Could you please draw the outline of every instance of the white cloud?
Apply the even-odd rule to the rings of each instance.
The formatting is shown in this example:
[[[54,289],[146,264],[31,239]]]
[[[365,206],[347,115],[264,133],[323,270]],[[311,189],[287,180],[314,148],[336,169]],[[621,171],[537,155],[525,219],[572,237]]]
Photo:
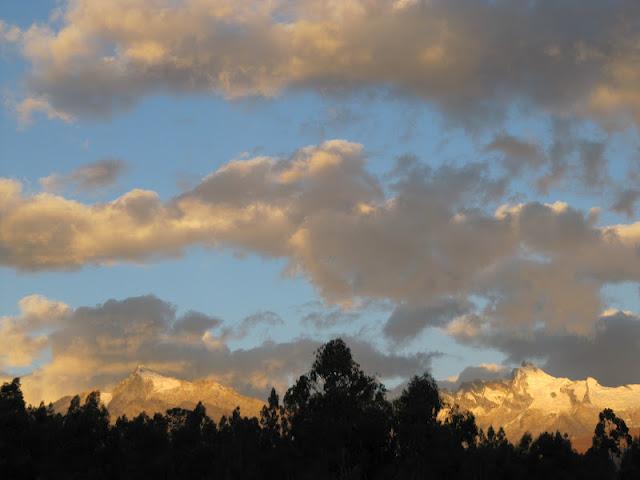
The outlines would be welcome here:
[[[81,166],[67,174],[52,174],[46,177],[41,178],[39,182],[46,191],[56,192],[71,187],[80,192],[91,192],[111,185],[115,183],[126,168],[125,162],[116,158],[105,158],[95,162]]]
[[[28,126],[32,123],[34,114],[38,113],[42,113],[50,119],[58,119],[68,123],[73,121],[73,116],[70,114],[54,108],[46,98],[42,97],[28,97],[19,102],[15,107],[19,122],[22,127]]]
[[[252,253],[287,260],[287,273],[306,276],[326,301],[347,308],[357,305],[360,299],[390,301],[400,309],[387,326],[399,338],[409,338],[428,326],[441,326],[462,313],[480,313],[499,323],[529,329],[541,324],[553,331],[587,332],[604,307],[600,292],[604,285],[640,281],[640,258],[637,253],[639,223],[595,227],[592,216],[561,202],[542,204],[533,202],[495,207],[506,187],[502,179],[494,179],[485,165],[476,164],[432,170],[417,163],[402,163],[392,175],[379,178],[368,172],[363,146],[337,139],[316,146],[304,147],[287,159],[262,157],[234,160],[203,179],[195,188],[165,202],[153,191],[135,189],[107,203],[87,204],[49,193],[23,194],[19,182],[7,179],[0,181],[0,263],[21,270],[75,269],[85,265],[151,261],[156,258],[180,255],[194,245]],[[441,310],[452,299],[469,310],[454,309],[445,315]],[[483,305],[481,313],[469,304],[469,298],[477,295]],[[413,314],[398,316],[403,307]]]
[[[274,96],[287,89],[345,90],[378,86],[421,97],[461,121],[485,123],[516,101],[559,115],[581,115],[595,118],[610,127],[640,120],[640,97],[636,88],[640,73],[634,56],[639,34],[628,19],[638,17],[636,0],[622,0],[612,5],[596,0],[556,3],[542,2],[488,2],[480,0],[436,0],[424,1],[356,0],[342,1],[310,0],[255,2],[251,0],[112,0],[108,2],[77,0],[66,3],[57,23],[50,26],[34,25],[23,32],[4,24],[0,32],[21,45],[24,56],[33,65],[28,78],[29,95],[40,103],[33,105],[54,116],[105,115],[131,105],[154,91],[212,93],[231,98],[250,96]]]
[[[606,310],[597,320],[587,334],[561,333],[557,332],[551,333],[542,329],[532,331],[498,328],[486,322],[481,333],[471,336],[462,334],[455,336],[460,342],[482,348],[491,348],[506,354],[504,364],[518,364],[523,361],[533,361],[544,366],[545,370],[556,376],[575,378],[594,377],[603,385],[614,386],[640,383],[640,372],[636,369],[627,367],[637,364],[637,354],[640,347],[640,318],[636,313]]]
[[[188,379],[212,377],[245,393],[265,397],[273,384],[282,392],[297,376],[310,368],[315,351],[321,343],[307,337],[280,343],[268,341],[248,349],[231,350],[217,333],[226,328],[220,319],[192,311],[178,317],[171,304],[149,295],[118,300],[109,300],[99,306],[71,309],[58,302],[35,296],[25,298],[20,303],[23,310],[19,316],[0,318],[0,370],[17,366],[28,367],[46,348],[51,354],[32,373],[23,377],[23,388],[27,401],[38,404],[40,400],[53,401],[64,395],[74,394],[91,388],[110,389],[141,363],[170,375]],[[406,377],[428,368],[431,357],[427,354],[401,355],[383,353],[361,339],[346,338],[356,358],[367,371],[385,378]],[[25,321],[25,317],[46,312],[58,312],[55,319],[50,315],[49,330],[39,335],[37,325]],[[265,322],[273,324],[274,316],[265,314],[248,318],[241,326],[244,334]]]

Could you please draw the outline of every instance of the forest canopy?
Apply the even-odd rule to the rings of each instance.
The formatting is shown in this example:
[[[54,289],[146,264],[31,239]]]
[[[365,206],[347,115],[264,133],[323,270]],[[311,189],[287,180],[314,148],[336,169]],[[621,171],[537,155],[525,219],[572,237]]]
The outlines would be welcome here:
[[[193,410],[174,408],[151,417],[144,413],[130,419],[124,416],[112,421],[96,390],[83,399],[76,395],[65,414],[55,413],[51,405],[26,406],[18,377],[0,388],[0,478],[14,479],[211,478],[215,479],[310,478],[362,479],[399,478],[493,479],[497,478],[640,479],[640,438],[632,438],[624,421],[608,408],[600,413],[590,449],[582,454],[575,451],[566,433],[546,432],[535,438],[526,433],[516,445],[508,441],[501,426],[484,431],[477,426],[473,414],[443,403],[436,383],[428,372],[412,378],[397,399],[388,400],[384,384],[362,370],[344,341],[335,338],[318,349],[309,371],[297,379],[281,398],[273,388],[259,418],[244,417],[239,409],[215,422],[200,402]],[[438,415],[444,407],[448,407],[447,415]]]

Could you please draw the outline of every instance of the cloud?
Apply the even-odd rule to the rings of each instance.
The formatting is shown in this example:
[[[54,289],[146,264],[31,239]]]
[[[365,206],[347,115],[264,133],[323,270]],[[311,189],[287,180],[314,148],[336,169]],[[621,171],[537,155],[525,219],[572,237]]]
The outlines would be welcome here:
[[[174,323],[172,331],[180,337],[182,337],[197,341],[202,339],[202,338],[208,331],[221,326],[223,322],[218,318],[209,316],[196,311],[190,311],[181,318],[179,322]]]
[[[314,352],[322,343],[308,338],[301,338],[282,343],[267,341],[252,348],[232,350],[223,342],[216,342],[216,332],[224,328],[221,320],[198,312],[190,312],[178,317],[174,306],[152,295],[115,300],[109,300],[97,306],[72,309],[60,303],[34,296],[22,299],[20,315],[0,318],[0,352],[0,370],[17,366],[27,366],[44,351],[50,352],[50,357],[22,380],[27,401],[38,403],[41,399],[52,401],[62,396],[94,388],[111,388],[141,363],[165,373],[188,379],[207,377],[215,378],[244,392],[263,397],[274,384],[282,391],[299,375],[310,368]],[[428,368],[432,354],[402,355],[383,353],[361,339],[346,338],[356,358],[368,372],[378,374],[383,378],[405,377]],[[49,331],[36,336],[38,324],[25,322],[26,317],[43,314],[47,311]],[[243,322],[246,329],[264,322],[267,316],[262,315]]]
[[[21,29],[16,26],[8,24],[0,18],[0,55],[13,51],[20,42],[22,38],[22,33]]]
[[[630,312],[617,311],[603,316],[596,325],[593,335],[589,337],[569,336],[557,339],[548,339],[546,368],[553,374],[567,376],[571,378],[580,378],[591,376],[597,379],[603,384],[613,386],[631,383],[640,385],[640,375],[637,369],[629,368],[635,361],[640,344],[640,317]],[[552,345],[555,341],[557,348]]]
[[[284,321],[282,319],[277,313],[270,311],[260,311],[243,318],[239,324],[233,327],[227,327],[223,332],[223,338],[230,338],[241,339],[246,337],[250,333],[254,331],[261,326],[272,327],[284,325]]]
[[[21,299],[19,303],[20,313],[16,316],[6,316],[0,317],[0,370],[13,367],[25,367],[31,365],[41,354],[47,343],[46,331],[56,327],[70,313],[71,309],[63,303],[50,300],[39,295],[30,295]]]
[[[20,126],[24,128],[32,124],[34,114],[41,113],[45,115],[49,119],[56,119],[64,121],[68,123],[73,120],[73,116],[70,114],[58,109],[54,108],[45,97],[39,96],[41,97],[28,97],[19,102],[15,107],[16,112]]]
[[[509,374],[510,370],[506,366],[495,364],[483,364],[476,366],[470,366],[465,368],[457,375],[446,380],[440,381],[438,383],[440,387],[450,390],[455,390],[465,383],[477,381],[491,381],[503,379]]]
[[[465,313],[471,309],[471,305],[466,299],[450,298],[445,298],[430,305],[400,305],[396,307],[387,321],[383,329],[384,334],[395,342],[402,343],[415,338],[420,333],[427,327],[439,327],[448,323],[453,319]]]
[[[497,153],[501,156],[503,166],[512,175],[518,174],[523,168],[539,168],[547,162],[546,155],[536,143],[525,141],[511,135],[502,133],[495,136],[493,140],[485,146],[485,151]]]
[[[587,332],[604,306],[601,296],[602,286],[640,280],[640,223],[597,226],[591,211],[585,213],[561,202],[544,203],[499,204],[509,185],[502,177],[494,177],[487,165],[471,163],[458,167],[447,165],[434,170],[411,158],[402,159],[390,174],[377,177],[367,170],[364,146],[342,140],[331,140],[316,146],[303,147],[287,158],[257,157],[231,161],[203,179],[191,190],[164,202],[154,191],[135,189],[107,203],[86,204],[49,193],[24,194],[18,181],[7,179],[0,180],[0,264],[27,271],[73,269],[92,264],[139,263],[182,254],[195,245],[286,260],[286,274],[305,276],[316,288],[325,301],[347,311],[368,301],[389,302],[397,308],[385,331],[393,339],[409,338],[430,324],[440,324],[462,313],[483,314],[502,324],[527,329],[540,325],[552,331]],[[480,300],[481,312],[469,307],[452,308],[452,298],[458,306],[469,305],[472,297]]]
[[[371,301],[361,305],[354,305],[354,308],[349,308],[331,307],[319,301],[310,301],[296,308],[297,313],[302,317],[301,322],[312,327],[317,330],[328,330],[333,328],[346,326],[357,321],[367,312],[372,311],[377,307],[381,307],[381,305],[374,305]]]
[[[579,186],[590,192],[597,188],[604,190],[613,186],[613,181],[609,174],[607,151],[607,145],[614,136],[609,136],[604,140],[596,140],[580,131],[576,123],[568,120],[555,118],[551,123],[551,138],[544,140],[535,140],[523,139],[504,132],[496,134],[490,142],[484,146],[484,152],[492,154],[510,179],[520,178],[529,181],[525,176],[536,175],[535,186],[539,193],[548,194],[551,187],[570,187]]]
[[[574,0],[566,2],[489,2],[482,0],[441,0],[419,1],[355,0],[342,2],[311,0],[256,2],[249,0],[115,0],[108,2],[77,0],[64,5],[60,24],[37,25],[10,35],[19,39],[23,55],[32,65],[27,79],[30,96],[46,100],[52,109],[70,115],[104,116],[135,104],[144,96],[161,91],[173,93],[214,93],[230,98],[276,95],[287,89],[309,89],[324,92],[379,87],[425,99],[456,119],[477,123],[493,120],[515,103],[531,105],[554,114],[592,117],[606,125],[618,126],[640,120],[640,99],[637,88],[640,73],[636,60],[638,4],[635,0],[622,0],[605,4],[597,0]],[[5,26],[2,31],[13,32],[13,27]]]
[[[635,208],[636,204],[640,198],[640,189],[627,189],[620,191],[614,203],[611,207],[612,210],[619,213],[623,213],[629,218],[633,218],[635,212]]]
[[[319,330],[328,329],[338,326],[345,325],[355,321],[359,319],[361,315],[360,312],[348,311],[338,308],[337,308],[326,311],[321,310],[310,312],[304,315],[303,322],[310,324],[315,328]]]
[[[125,162],[116,158],[105,158],[80,167],[67,174],[53,174],[40,179],[40,183],[45,190],[53,192],[61,191],[70,187],[79,192],[87,193],[113,185],[126,168]]]
[[[494,348],[506,354],[505,364],[517,364],[523,361],[532,360],[543,364],[545,370],[556,376],[564,376],[576,379],[590,376],[595,378],[604,385],[615,386],[626,384],[640,384],[640,373],[630,366],[637,362],[637,353],[640,346],[640,318],[637,314],[615,310],[603,312],[594,324],[588,335],[582,335],[567,333],[553,334],[540,329],[531,332],[523,332],[515,330],[496,329],[485,324],[483,329],[472,335],[450,331],[460,342],[484,348]]]
[[[584,141],[581,145],[581,158],[583,166],[583,172],[584,182],[587,186],[594,187],[601,186],[607,181],[607,163],[604,156],[605,146],[603,142]]]
[[[467,341],[471,341],[481,334],[484,326],[482,319],[477,313],[470,313],[459,316],[450,321],[444,328],[445,332],[458,340]]]

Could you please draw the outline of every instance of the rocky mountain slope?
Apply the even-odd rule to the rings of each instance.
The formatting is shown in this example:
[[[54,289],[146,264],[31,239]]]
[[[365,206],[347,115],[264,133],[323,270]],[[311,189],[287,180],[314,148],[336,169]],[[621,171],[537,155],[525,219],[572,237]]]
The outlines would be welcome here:
[[[143,411],[150,415],[157,413],[162,413],[171,408],[178,407],[192,409],[200,400],[205,405],[208,415],[217,421],[223,415],[229,415],[238,405],[243,416],[258,416],[264,403],[260,400],[244,396],[232,389],[212,380],[206,379],[196,380],[192,382],[163,375],[145,367],[140,366],[114,388],[112,392],[101,392],[101,400],[110,412],[111,418],[115,421],[119,416],[127,415],[130,419]],[[68,408],[71,397],[65,397],[54,403],[54,409],[63,412]],[[81,397],[87,396],[85,392]]]
[[[485,430],[492,424],[495,428],[502,426],[511,441],[517,442],[525,432],[529,432],[535,436],[544,431],[559,431],[567,433],[574,439],[590,437],[598,420],[598,413],[605,408],[612,408],[619,417],[623,418],[629,427],[634,428],[640,427],[640,385],[629,385],[613,388],[602,386],[593,378],[575,381],[567,378],[557,378],[532,365],[528,364],[514,370],[511,378],[499,381],[485,382],[471,382],[463,385],[455,392],[443,391],[443,398],[448,405],[456,404],[463,409],[471,411],[476,417],[478,425]]]

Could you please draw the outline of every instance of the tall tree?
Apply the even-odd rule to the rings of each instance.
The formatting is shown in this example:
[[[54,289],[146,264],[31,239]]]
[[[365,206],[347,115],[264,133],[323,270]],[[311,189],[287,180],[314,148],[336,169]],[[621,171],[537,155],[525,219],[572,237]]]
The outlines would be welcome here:
[[[596,425],[592,442],[592,449],[599,452],[606,452],[612,458],[619,458],[625,449],[631,445],[632,438],[626,424],[622,418],[617,417],[612,409],[608,408],[599,413],[599,421]]]
[[[61,466],[66,472],[67,478],[107,478],[109,474],[109,466],[112,461],[111,454],[108,450],[108,445],[110,425],[108,411],[100,402],[100,392],[94,391],[87,395],[84,404],[80,405],[80,397],[76,396],[72,399],[67,413],[64,418],[62,428],[62,445],[60,446]]]
[[[0,478],[28,478],[31,458],[27,442],[28,438],[29,419],[20,385],[20,378],[14,378],[12,382],[3,384],[0,388]]]
[[[440,428],[437,421],[437,417],[443,405],[436,382],[427,372],[422,375],[413,377],[394,404],[394,431],[398,449],[398,453],[403,470],[403,475],[418,478],[434,471],[436,451],[442,441]]]
[[[292,441],[303,461],[313,464],[319,475],[329,475],[352,478],[371,476],[386,460],[389,453],[391,407],[385,398],[385,387],[373,377],[366,375],[354,360],[350,350],[340,338],[327,343],[316,352],[315,360],[309,373],[301,376],[287,392],[284,399],[286,410],[290,420]]]

